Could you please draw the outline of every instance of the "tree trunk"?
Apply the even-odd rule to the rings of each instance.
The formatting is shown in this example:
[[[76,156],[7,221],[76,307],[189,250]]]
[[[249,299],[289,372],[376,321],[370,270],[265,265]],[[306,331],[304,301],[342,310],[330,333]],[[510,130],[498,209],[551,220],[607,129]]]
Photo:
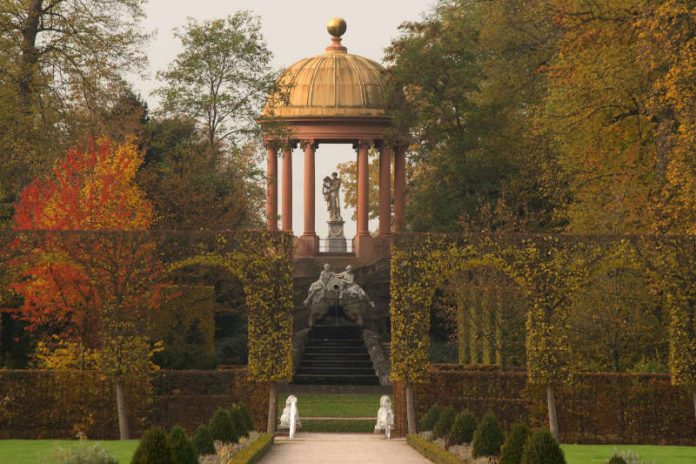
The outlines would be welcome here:
[[[123,385],[121,381],[117,381],[115,388],[116,398],[120,440],[129,440],[129,430]]]
[[[412,388],[410,383],[406,383],[406,399],[407,421],[407,434],[413,434],[417,433],[416,426],[415,412],[413,394]]]
[[[36,47],[36,43],[39,27],[39,23],[43,7],[43,0],[33,0],[27,4],[26,19],[21,29],[22,36],[20,74],[18,82],[19,97],[24,111],[30,113],[33,100],[33,91],[32,87],[37,69],[38,57]]]
[[[274,434],[276,430],[277,403],[277,385],[274,381],[270,384],[269,395],[268,417],[267,426],[267,433]]]
[[[695,420],[696,418],[696,390],[695,388],[692,392],[693,402],[694,408]]]
[[[556,405],[555,396],[552,384],[547,384],[547,403],[549,419],[549,425],[550,431],[555,440],[559,443],[559,430],[556,409]]]

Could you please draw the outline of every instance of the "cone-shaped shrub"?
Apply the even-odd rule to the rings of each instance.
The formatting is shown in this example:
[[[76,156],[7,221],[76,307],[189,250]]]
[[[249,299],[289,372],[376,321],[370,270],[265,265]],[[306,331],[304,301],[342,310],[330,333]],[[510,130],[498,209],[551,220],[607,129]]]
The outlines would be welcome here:
[[[233,405],[229,411],[230,417],[234,426],[235,430],[237,436],[235,441],[238,441],[241,436],[248,437],[248,431],[246,421],[243,416],[240,410],[238,405]]]
[[[455,409],[451,406],[449,406],[442,411],[438,420],[433,428],[433,433],[436,438],[441,438],[447,440],[456,416]]]
[[[193,445],[197,455],[204,455],[215,454],[215,450],[212,437],[211,437],[209,429],[206,425],[200,425],[197,429],[194,436]]]
[[[459,445],[465,443],[472,443],[474,433],[477,425],[475,416],[470,411],[466,410],[461,412],[456,416],[449,435],[449,444],[454,445]]]
[[[432,431],[440,416],[441,412],[439,405],[435,404],[420,418],[419,425],[419,431]]]
[[[167,443],[174,457],[176,464],[198,464],[197,455],[191,442],[183,429],[179,426],[175,426],[171,429],[167,439]]]
[[[511,430],[506,440],[501,449],[499,464],[521,464],[522,456],[525,446],[529,438],[529,429],[526,425],[520,424],[516,424]]]
[[[147,430],[142,437],[131,461],[131,464],[176,464],[172,452],[167,443],[167,434],[161,427],[154,427]]]
[[[238,442],[238,435],[236,428],[231,419],[229,412],[226,409],[218,408],[212,417],[208,426],[211,437],[215,442],[217,440],[226,443]]]
[[[474,435],[472,453],[475,458],[486,456],[498,456],[502,445],[504,441],[504,434],[499,424],[497,419],[492,413],[488,413],[484,417],[478,427]]]
[[[562,450],[549,431],[545,429],[535,430],[529,439],[523,453],[522,464],[565,464],[566,462]]]
[[[242,403],[238,403],[239,410],[242,415],[244,419],[245,429],[249,432],[254,430],[253,422],[250,411],[248,407],[245,403],[241,402]]]

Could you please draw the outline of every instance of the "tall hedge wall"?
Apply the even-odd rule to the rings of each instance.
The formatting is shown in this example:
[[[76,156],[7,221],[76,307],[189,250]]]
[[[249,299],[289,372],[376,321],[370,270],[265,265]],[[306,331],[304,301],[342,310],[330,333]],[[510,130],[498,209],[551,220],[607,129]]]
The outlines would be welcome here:
[[[118,438],[115,403],[110,382],[91,371],[0,370],[0,438],[73,438],[77,432],[84,431],[89,438],[102,439]],[[131,427],[138,433],[151,425],[158,425],[169,428],[177,423],[192,433],[200,423],[207,422],[212,413],[220,406],[230,406],[233,402],[244,401],[250,408],[256,429],[265,429],[265,419],[268,391],[266,385],[249,382],[247,369],[237,369],[210,371],[157,371],[152,374],[152,388],[133,384],[126,386],[131,393],[128,398],[140,398],[137,402],[128,402]]]
[[[578,373],[571,384],[560,388],[556,394],[561,438],[562,442],[696,445],[696,421],[691,411],[692,406],[690,394],[687,388],[670,385],[669,374],[660,375],[598,373],[588,374]],[[468,408],[480,418],[488,411],[493,411],[507,429],[516,422],[527,422],[534,426],[547,427],[546,397],[544,388],[527,384],[527,376],[524,370],[474,369],[452,365],[432,365],[427,383],[413,385],[417,416],[422,415],[436,402],[442,405],[453,405],[458,409]],[[400,383],[394,389],[397,433],[405,429],[404,390]]]

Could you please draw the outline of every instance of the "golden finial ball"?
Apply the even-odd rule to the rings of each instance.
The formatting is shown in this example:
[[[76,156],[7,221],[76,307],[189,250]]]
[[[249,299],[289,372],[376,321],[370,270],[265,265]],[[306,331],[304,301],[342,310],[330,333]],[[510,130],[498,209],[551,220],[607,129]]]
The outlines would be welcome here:
[[[347,29],[347,25],[346,21],[342,18],[338,17],[333,17],[328,21],[327,25],[327,29],[330,34],[335,37],[341,37],[345,33]]]

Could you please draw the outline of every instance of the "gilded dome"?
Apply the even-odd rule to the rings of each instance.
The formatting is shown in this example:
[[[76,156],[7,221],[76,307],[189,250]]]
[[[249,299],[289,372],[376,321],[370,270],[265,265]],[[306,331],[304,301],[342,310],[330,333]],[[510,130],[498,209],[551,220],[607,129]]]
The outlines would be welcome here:
[[[263,116],[283,119],[327,117],[388,117],[385,100],[384,68],[376,62],[357,55],[349,54],[346,48],[341,45],[340,35],[345,32],[345,23],[339,18],[333,18],[327,25],[333,42],[323,54],[301,60],[288,68],[278,79],[282,97],[273,96],[268,100]]]

